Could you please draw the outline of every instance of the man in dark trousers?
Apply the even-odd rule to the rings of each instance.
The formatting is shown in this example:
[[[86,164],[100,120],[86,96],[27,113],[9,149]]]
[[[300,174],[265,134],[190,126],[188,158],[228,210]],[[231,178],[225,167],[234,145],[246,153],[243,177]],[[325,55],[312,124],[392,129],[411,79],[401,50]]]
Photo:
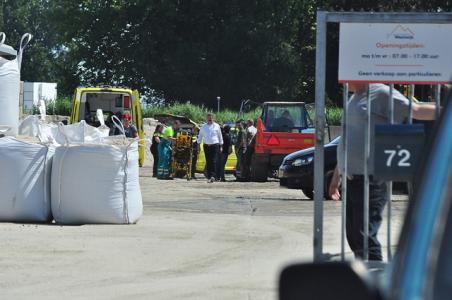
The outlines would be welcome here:
[[[198,146],[203,143],[203,147],[205,155],[207,174],[207,178],[210,183],[214,182],[216,177],[216,165],[217,157],[222,150],[223,140],[220,126],[214,120],[213,114],[209,113],[207,116],[207,121],[201,128],[197,140]]]
[[[236,168],[235,174],[237,179],[241,178],[241,171],[243,160],[243,156],[245,148],[245,144],[246,144],[244,140],[245,138],[245,133],[243,120],[238,120],[236,123],[237,136],[236,139],[234,146],[237,159]]]
[[[354,147],[348,147],[348,159],[347,168],[348,172],[346,214],[346,234],[348,243],[355,256],[361,258],[363,257],[363,242],[364,238],[363,231],[364,174],[365,154],[365,134],[367,126],[367,95],[369,91],[371,107],[371,128],[375,128],[375,124],[389,124],[389,86],[382,84],[369,84],[354,83],[349,85],[349,90],[354,93],[347,104],[346,128],[347,144]],[[382,214],[387,201],[386,182],[374,180],[371,176],[369,180],[369,237],[368,241],[369,249],[369,260],[382,261],[382,255],[381,246],[377,238],[378,231],[382,222]],[[399,123],[406,122],[409,115],[409,100],[395,89],[393,93],[394,105],[394,122]],[[338,148],[338,165],[335,170],[329,189],[329,194],[333,200],[340,200],[339,186],[341,180],[339,171],[343,165],[343,145],[342,140]],[[435,116],[435,106],[431,104],[424,104],[412,103],[412,117],[419,120],[433,120]],[[372,132],[370,147],[373,147],[373,134]]]
[[[232,152],[231,138],[230,133],[230,126],[226,125],[223,128],[222,132],[223,142],[222,150],[219,154],[217,158],[217,173],[216,171],[217,180],[224,182],[226,181],[225,178],[225,168],[229,154]]]

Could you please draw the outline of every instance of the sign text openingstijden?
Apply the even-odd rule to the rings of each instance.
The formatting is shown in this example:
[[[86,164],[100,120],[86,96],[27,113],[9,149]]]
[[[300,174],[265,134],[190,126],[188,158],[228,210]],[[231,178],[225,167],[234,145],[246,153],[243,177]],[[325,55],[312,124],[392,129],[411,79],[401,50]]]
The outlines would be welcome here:
[[[339,82],[390,83],[436,84],[448,83],[452,82],[452,24],[411,24],[377,23],[340,23],[339,65]]]

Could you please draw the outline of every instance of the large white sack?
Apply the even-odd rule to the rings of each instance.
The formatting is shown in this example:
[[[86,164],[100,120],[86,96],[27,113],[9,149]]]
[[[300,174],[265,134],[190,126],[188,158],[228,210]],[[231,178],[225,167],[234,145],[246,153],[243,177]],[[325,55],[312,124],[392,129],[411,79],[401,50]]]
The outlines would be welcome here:
[[[47,123],[38,116],[36,115],[32,115],[25,118],[20,124],[18,128],[18,134],[22,136],[38,137],[41,141],[47,143],[51,143],[55,145],[59,144],[55,141],[55,137],[59,136],[59,132],[58,127],[56,124]]]
[[[52,158],[54,149],[45,145],[38,143],[23,141],[10,137],[0,138],[0,221],[31,222],[43,222],[51,220],[50,199],[50,175]]]
[[[32,115],[25,118],[19,125],[19,135],[38,137],[42,142],[51,143],[55,145],[87,143],[101,143],[104,138],[108,137],[109,128],[101,127],[97,128],[89,125],[83,120],[78,123],[67,125],[58,125],[46,122],[36,115]]]
[[[58,132],[54,134],[54,138],[56,143],[62,145],[62,144],[95,143],[102,143],[103,139],[108,137],[109,133],[109,128],[99,127],[99,128],[89,125],[83,120],[78,123],[67,125],[60,126]]]
[[[128,145],[131,141],[122,139],[109,139],[105,142],[111,144],[83,144],[57,147],[53,160],[51,186],[51,205],[54,218],[57,223],[68,224],[107,223],[122,224],[135,223],[142,214],[143,208],[139,180],[138,153],[138,142],[134,141],[130,146],[124,145],[124,140]]]
[[[22,37],[19,53],[17,57],[13,60],[7,60],[0,57],[0,125],[7,126],[11,129],[4,134],[8,135],[17,135],[19,122],[19,105],[20,83],[20,70],[23,52],[24,48],[31,38],[31,35],[27,34]]]

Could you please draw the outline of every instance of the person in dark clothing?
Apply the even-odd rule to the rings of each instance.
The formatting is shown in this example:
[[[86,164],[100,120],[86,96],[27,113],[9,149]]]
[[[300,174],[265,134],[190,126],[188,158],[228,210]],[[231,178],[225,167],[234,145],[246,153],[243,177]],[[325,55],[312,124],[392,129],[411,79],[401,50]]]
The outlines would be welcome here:
[[[251,165],[253,156],[255,149],[255,138],[257,131],[256,126],[255,128],[253,120],[247,120],[247,127],[245,131],[245,148],[242,159],[241,176],[240,181],[249,181],[251,178]]]
[[[153,168],[153,177],[157,177],[158,163],[159,158],[158,151],[158,144],[160,143],[160,139],[162,136],[163,129],[163,125],[159,124],[156,128],[153,135],[152,139],[152,143],[150,149],[154,159]]]
[[[193,133],[192,142],[192,149],[193,153],[192,158],[192,162],[191,173],[192,179],[196,179],[196,166],[198,158],[198,145],[196,141],[198,132],[197,128],[193,128],[193,130],[192,135]]]
[[[217,170],[216,174],[217,176],[217,180],[219,180],[223,182],[226,181],[225,178],[225,167],[229,154],[232,152],[230,130],[230,126],[226,125],[225,127],[224,125],[222,132],[223,142],[223,146],[222,150],[217,157]]]
[[[294,127],[294,123],[291,118],[290,113],[288,110],[285,110],[281,116],[274,121],[273,126],[275,128],[279,130],[284,130],[284,131],[292,129]]]
[[[124,131],[124,135],[129,138],[136,138],[138,137],[138,133],[136,128],[135,127],[131,122],[131,118],[130,114],[126,113],[123,116],[123,123]]]
[[[245,148],[245,144],[246,144],[244,140],[245,136],[245,132],[244,127],[243,120],[238,120],[236,123],[237,137],[234,146],[237,159],[236,169],[235,174],[237,179],[241,177],[241,172],[243,156]]]
[[[347,180],[346,223],[346,235],[349,246],[357,258],[365,258],[364,251],[364,190],[365,174],[364,167],[367,162],[365,154],[366,130],[369,120],[372,127],[376,124],[390,124],[388,116],[390,109],[388,104],[390,96],[390,87],[382,84],[375,84],[350,83],[348,89],[354,93],[347,103],[347,123],[343,124],[347,138],[347,144],[353,146],[347,148],[347,178],[340,172],[345,166],[344,155],[345,157],[343,139],[337,147],[337,159],[338,163],[331,180],[328,192],[332,200],[340,200],[339,188],[342,180]],[[388,199],[386,183],[369,176],[369,205],[368,212],[369,216],[368,229],[368,260],[381,261],[383,258],[381,246],[378,240],[378,232],[382,222],[382,214]],[[393,90],[393,116],[396,123],[403,124],[409,115],[409,100],[399,91]],[[414,119],[423,120],[433,120],[435,116],[435,106],[431,104],[412,103],[412,115]],[[370,119],[367,118],[368,103],[371,103],[371,112]],[[374,145],[374,136],[370,135],[370,146]]]

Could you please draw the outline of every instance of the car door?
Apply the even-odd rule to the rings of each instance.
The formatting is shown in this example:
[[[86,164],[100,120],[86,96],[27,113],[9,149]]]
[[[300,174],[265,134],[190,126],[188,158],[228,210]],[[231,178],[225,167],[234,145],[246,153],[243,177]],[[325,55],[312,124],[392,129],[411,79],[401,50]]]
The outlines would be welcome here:
[[[451,299],[450,286],[446,287],[443,282],[452,283],[452,263],[449,257],[451,252],[450,240],[452,236],[452,229],[445,224],[452,224],[450,209],[451,209],[452,143],[450,132],[452,125],[452,106],[450,102],[438,124],[434,139],[430,143],[430,149],[427,153],[425,162],[414,185],[415,189],[414,193],[416,200],[411,203],[408,210],[395,260],[390,272],[389,281],[391,299],[409,300],[414,299]]]

